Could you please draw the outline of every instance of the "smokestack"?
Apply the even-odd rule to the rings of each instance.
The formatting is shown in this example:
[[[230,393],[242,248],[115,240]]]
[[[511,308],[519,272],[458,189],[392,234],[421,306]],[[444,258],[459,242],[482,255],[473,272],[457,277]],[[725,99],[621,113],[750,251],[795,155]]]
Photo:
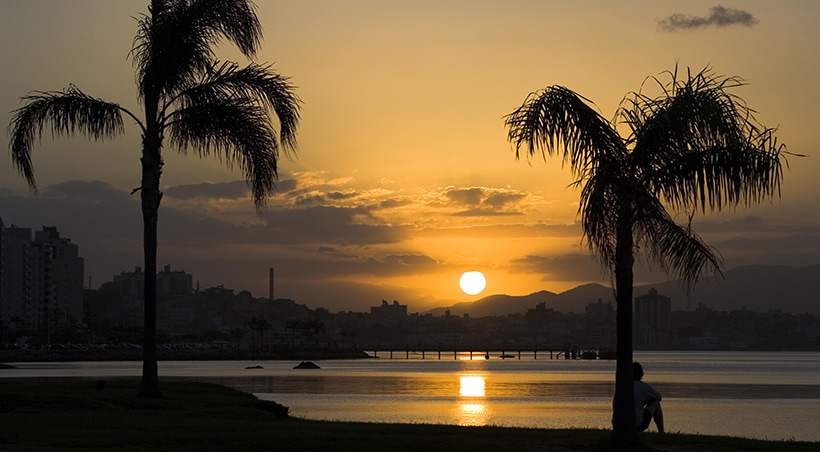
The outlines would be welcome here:
[[[269,299],[272,301],[274,298],[274,268],[270,266],[269,271]]]

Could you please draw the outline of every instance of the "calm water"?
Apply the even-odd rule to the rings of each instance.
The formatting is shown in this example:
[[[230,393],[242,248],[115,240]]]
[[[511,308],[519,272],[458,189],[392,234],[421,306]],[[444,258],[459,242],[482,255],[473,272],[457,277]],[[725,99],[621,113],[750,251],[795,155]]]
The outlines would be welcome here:
[[[296,370],[292,361],[160,362],[160,376],[167,378],[186,378],[219,382],[289,406],[292,415],[311,419],[386,422],[517,426],[543,428],[584,427],[610,428],[615,361],[551,360],[541,355],[502,360],[496,352],[487,361],[481,355],[453,357],[452,352],[438,360],[436,355],[415,355],[369,360],[314,361],[323,368],[316,370]],[[663,394],[666,431],[820,442],[816,419],[820,419],[820,353],[702,352],[637,353],[636,358],[645,366],[645,379]],[[92,378],[132,377],[141,374],[140,362],[84,362],[78,363],[15,363],[18,369],[0,370],[0,378],[42,378],[61,377]],[[264,369],[245,369],[260,364]]]

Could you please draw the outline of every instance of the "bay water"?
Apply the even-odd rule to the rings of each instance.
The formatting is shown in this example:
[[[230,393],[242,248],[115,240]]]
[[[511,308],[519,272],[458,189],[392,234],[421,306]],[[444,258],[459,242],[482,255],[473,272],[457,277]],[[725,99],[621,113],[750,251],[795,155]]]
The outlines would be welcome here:
[[[321,369],[294,369],[295,361],[175,361],[158,363],[161,378],[217,382],[288,406],[292,416],[321,420],[468,425],[489,425],[540,428],[610,428],[615,361],[550,359],[548,355],[514,354],[503,360],[500,352],[490,352],[488,360],[483,354],[447,353],[427,353],[423,356],[419,353],[387,355],[379,352],[379,359],[314,361]],[[662,393],[666,431],[780,440],[820,441],[820,352],[638,352],[634,356],[644,366],[645,380]],[[12,363],[16,368],[0,370],[0,382],[5,379],[72,378],[102,379],[140,376],[140,362],[64,362],[60,363]]]

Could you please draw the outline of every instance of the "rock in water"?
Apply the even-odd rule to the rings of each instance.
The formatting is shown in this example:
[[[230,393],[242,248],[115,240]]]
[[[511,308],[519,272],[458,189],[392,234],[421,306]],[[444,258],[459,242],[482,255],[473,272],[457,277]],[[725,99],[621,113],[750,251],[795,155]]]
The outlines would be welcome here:
[[[304,361],[294,367],[294,369],[320,369],[320,367],[314,363],[309,361]]]

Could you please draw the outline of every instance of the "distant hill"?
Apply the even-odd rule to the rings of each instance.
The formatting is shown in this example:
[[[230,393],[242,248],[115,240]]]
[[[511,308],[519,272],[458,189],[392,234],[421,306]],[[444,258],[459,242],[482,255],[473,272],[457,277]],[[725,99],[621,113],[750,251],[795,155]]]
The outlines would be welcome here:
[[[673,310],[695,309],[702,302],[706,307],[721,311],[728,311],[745,307],[751,311],[764,312],[771,310],[780,310],[787,313],[799,314],[807,312],[820,317],[820,265],[800,267],[768,265],[752,265],[739,267],[725,271],[723,279],[710,277],[700,281],[688,299],[678,282],[674,281],[642,286],[640,292],[645,293],[652,286],[659,292],[671,297]]]
[[[541,291],[524,296],[498,295],[492,295],[473,302],[461,302],[446,308],[438,308],[428,311],[437,316],[442,315],[448,308],[452,315],[460,316],[466,313],[473,317],[496,316],[517,313],[524,313],[529,309],[533,309],[540,303],[545,303],[547,308],[551,308],[566,313],[572,312],[583,313],[587,304],[595,302],[600,298],[605,302],[612,301],[614,304],[614,297],[611,289],[599,284],[586,284],[558,294],[547,291]]]
[[[753,265],[739,267],[725,271],[723,279],[711,277],[701,279],[688,297],[678,280],[635,286],[634,296],[646,293],[651,287],[672,299],[672,310],[694,309],[701,303],[709,308],[720,311],[728,311],[744,308],[759,312],[778,310],[791,314],[809,313],[820,317],[820,265],[801,267],[766,265]],[[460,316],[466,313],[473,317],[495,316],[525,312],[543,301],[550,308],[565,313],[583,313],[587,304],[599,301],[615,303],[613,290],[609,287],[594,283],[580,286],[558,294],[546,290],[522,296],[515,296],[499,294],[485,297],[474,302],[465,302],[428,311],[437,316],[443,315],[448,308],[452,315]]]

